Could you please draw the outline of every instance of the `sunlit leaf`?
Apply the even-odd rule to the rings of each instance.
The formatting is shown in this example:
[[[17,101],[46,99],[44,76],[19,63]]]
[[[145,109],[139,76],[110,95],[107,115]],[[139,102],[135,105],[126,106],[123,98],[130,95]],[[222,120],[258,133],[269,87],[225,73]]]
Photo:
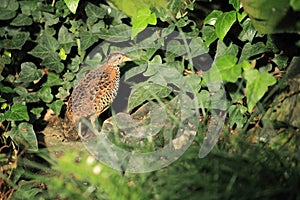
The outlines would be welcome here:
[[[233,82],[233,83],[237,81],[238,78],[241,74],[241,66],[236,64],[238,60],[235,56],[231,55],[224,55],[220,57],[215,64],[218,69],[221,76],[224,81]]]
[[[234,11],[229,11],[231,12],[226,12],[224,13],[219,17],[218,18],[215,25],[216,29],[216,35],[221,39],[219,40],[223,40],[226,35],[236,20],[236,12]]]
[[[69,9],[73,14],[75,14],[79,3],[79,0],[64,0],[65,3]]]
[[[254,69],[253,70],[249,70],[244,72],[244,76],[247,81],[246,90],[247,99],[248,111],[251,112],[256,104],[265,94],[268,91],[268,87],[273,85],[276,83],[276,79],[270,74],[266,72],[259,72],[258,70]]]
[[[156,23],[156,16],[154,12],[153,14],[149,8],[142,8],[138,10],[137,9],[137,14],[132,20],[132,28],[131,39],[135,38],[137,35],[139,33],[144,30],[147,26],[148,24],[155,25]]]

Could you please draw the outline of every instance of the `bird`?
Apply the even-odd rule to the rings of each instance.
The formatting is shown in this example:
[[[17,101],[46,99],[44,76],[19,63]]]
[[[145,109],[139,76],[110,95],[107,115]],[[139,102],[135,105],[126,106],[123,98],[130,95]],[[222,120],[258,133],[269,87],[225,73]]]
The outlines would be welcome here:
[[[123,62],[132,61],[126,54],[118,51],[110,54],[107,60],[104,64],[97,67],[86,74],[79,82],[75,87],[72,92],[68,100],[66,112],[64,122],[64,137],[67,139],[76,140],[80,137],[80,133],[74,133],[74,128],[78,128],[80,132],[81,126],[76,127],[79,123],[80,119],[83,118],[90,120],[93,126],[95,126],[95,121],[99,116],[102,113],[109,107],[115,98],[117,94],[119,86],[120,76],[120,71],[119,67]]]

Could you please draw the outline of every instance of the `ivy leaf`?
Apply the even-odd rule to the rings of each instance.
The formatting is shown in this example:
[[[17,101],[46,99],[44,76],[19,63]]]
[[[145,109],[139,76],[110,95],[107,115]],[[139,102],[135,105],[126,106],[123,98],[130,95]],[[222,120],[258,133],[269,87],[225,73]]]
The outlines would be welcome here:
[[[251,57],[268,51],[269,50],[263,42],[259,42],[254,44],[248,43],[247,42],[243,48],[239,61],[247,60]]]
[[[147,101],[158,98],[162,98],[168,96],[172,90],[167,87],[155,83],[145,82],[141,82],[143,83],[136,84],[133,88],[129,97],[128,104],[128,110],[131,110],[139,105],[140,105],[145,101]]]
[[[12,22],[11,21],[10,25],[15,26],[27,26],[31,25],[33,21],[31,20],[33,19],[24,14],[20,14],[15,18],[14,18]]]
[[[252,69],[244,72],[244,76],[247,81],[246,90],[247,99],[248,111],[251,112],[254,107],[259,100],[264,96],[268,89],[268,87],[273,85],[276,83],[276,79],[270,74],[266,72],[260,72],[256,69]]]
[[[300,2],[297,0],[291,0],[290,3],[290,4],[293,9],[293,10],[298,11],[300,10]]]
[[[60,58],[58,54],[59,53],[53,52],[55,53],[51,52],[53,53],[48,54],[41,63],[41,65],[42,65],[57,72],[57,73],[61,73],[63,71],[64,67],[63,63],[62,63]]]
[[[220,40],[223,40],[226,35],[236,20],[236,13],[235,11],[232,11],[224,13],[217,19],[215,26],[216,28],[216,34]]]
[[[56,115],[59,115],[62,107],[64,104],[65,103],[61,100],[57,100],[52,103],[51,104],[47,104],[48,107],[53,110]]]
[[[217,45],[217,49],[215,57],[215,61],[219,59],[219,57],[223,56],[224,55],[230,54],[231,55],[237,56],[237,55],[239,51],[239,50],[238,46],[232,43],[231,42],[229,46],[225,46],[227,45],[223,42],[224,41],[218,40]]]
[[[202,31],[204,42],[205,40],[206,47],[208,47],[218,38],[216,34],[215,29],[213,26],[203,26],[202,30],[201,33]]]
[[[15,0],[3,0],[2,2],[1,0],[0,9],[0,20],[8,20],[13,18],[14,17],[15,17],[17,9],[18,9],[19,5],[19,3]]]
[[[45,26],[48,27],[49,27],[58,23],[59,21],[59,19],[56,15],[48,13],[49,12],[43,12],[45,22]]]
[[[83,31],[79,33],[80,41],[80,47],[79,51],[81,52],[84,51],[96,42],[98,41],[98,38],[96,34],[92,33],[89,31]]]
[[[79,67],[81,63],[80,57],[79,56],[75,56],[75,57],[71,59],[73,61],[69,64],[68,64],[67,68],[73,72],[77,72],[79,69]]]
[[[214,10],[207,16],[206,16],[203,23],[205,24],[203,25],[210,25],[214,26],[217,20],[223,13],[223,12],[218,10]]]
[[[235,124],[237,128],[242,128],[247,120],[248,119],[244,116],[245,112],[246,114],[247,108],[241,105],[231,105],[228,110],[229,116],[229,123],[232,129]]]
[[[242,41],[249,41],[251,44],[253,40],[257,32],[257,31],[254,27],[250,20],[251,19],[248,19],[246,20],[241,24],[242,28],[242,30],[240,34],[239,35],[239,39]]]
[[[237,12],[240,8],[241,4],[240,0],[229,0],[229,3],[232,4],[232,5]]]
[[[37,108],[33,108],[29,111],[36,116],[36,119],[39,119],[41,116],[41,114],[44,109],[43,107],[35,107]]]
[[[167,47],[167,52],[170,53],[171,53],[177,56],[180,56],[186,53],[187,52],[186,47],[177,40],[170,40],[172,41],[168,42]]]
[[[205,44],[201,38],[199,37],[195,38],[193,38],[190,43],[189,45],[191,53],[191,56],[192,58],[203,54],[208,52],[208,50]]]
[[[56,39],[53,37],[47,34],[44,34],[40,39],[38,42],[38,45],[32,50],[28,53],[34,56],[39,58],[44,59],[49,56],[49,54],[54,53],[58,50],[59,46],[59,45]]]
[[[79,0],[64,0],[65,3],[70,11],[74,14],[75,14],[79,3]]]
[[[16,34],[15,34],[12,39],[8,39],[0,40],[0,48],[13,49],[17,49],[21,50],[26,41],[30,38],[29,35],[31,35],[27,32],[20,32]]]
[[[17,49],[21,50],[26,41],[30,39],[30,35],[29,32],[21,32],[13,36],[12,42],[11,43],[9,49]]]
[[[28,150],[34,151],[38,151],[38,145],[36,135],[33,128],[32,124],[26,123],[27,122],[23,122],[18,125],[17,129],[12,129],[12,130],[9,135],[17,144],[22,144],[26,146],[28,145],[29,146]]]
[[[26,62],[21,64],[21,71],[18,78],[14,81],[17,83],[23,82],[28,83],[33,81],[38,80],[42,77],[42,72],[39,68],[38,70],[36,66],[34,63],[28,62]]]
[[[233,83],[237,81],[238,78],[241,74],[241,66],[236,64],[238,60],[235,56],[231,55],[224,55],[220,57],[219,58],[216,62],[215,65],[218,69],[221,76],[224,81],[233,82]]]
[[[89,3],[88,3],[85,8],[85,12],[88,17],[87,24],[90,25],[94,24],[98,19],[103,19],[106,14],[106,10],[105,9],[98,6],[93,5],[95,4]]]
[[[111,0],[108,2],[112,2],[116,7],[127,15],[127,16],[134,17],[137,15],[137,11],[142,8],[149,8],[154,7],[158,10],[160,10],[160,8],[166,8],[169,2],[164,0],[138,0],[140,1],[132,0]]]
[[[148,8],[142,8],[137,10],[137,15],[132,20],[132,28],[131,39],[135,38],[137,35],[139,33],[144,30],[147,26],[148,24],[155,25],[156,25],[157,22],[155,13],[151,13],[151,10]]]
[[[57,98],[63,99],[64,98],[68,97],[70,95],[69,90],[65,89],[64,87],[60,87],[58,90],[59,92],[54,96]]]
[[[60,78],[58,74],[51,72],[50,71],[47,75],[47,80],[43,85],[43,87],[49,87],[61,85],[63,84],[63,80]]]
[[[53,95],[51,93],[51,88],[49,87],[42,87],[37,93],[38,97],[44,102],[49,103],[53,100]]]
[[[275,64],[276,63],[279,69],[282,69],[287,66],[288,58],[289,57],[279,54],[280,55],[276,54],[272,60]]]
[[[4,113],[4,117],[6,120],[15,121],[20,121],[24,120],[29,121],[29,116],[28,114],[26,105],[16,103],[12,105],[11,109],[7,111]]]
[[[115,26],[114,26],[109,29],[110,30],[105,29],[99,33],[97,33],[98,37],[99,37],[107,41],[114,42],[121,42],[126,41],[130,39],[131,31],[131,27],[125,24],[120,24]]]
[[[70,53],[71,47],[76,45],[74,37],[74,35],[68,31],[68,29],[64,26],[62,26],[59,31],[58,34],[58,42],[62,47],[66,53],[66,54]]]

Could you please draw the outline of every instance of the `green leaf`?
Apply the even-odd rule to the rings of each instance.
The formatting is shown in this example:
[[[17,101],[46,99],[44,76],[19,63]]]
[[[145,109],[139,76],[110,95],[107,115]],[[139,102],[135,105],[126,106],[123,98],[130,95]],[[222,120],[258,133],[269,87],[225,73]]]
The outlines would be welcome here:
[[[295,4],[289,0],[271,1],[273,0],[263,0],[259,1],[255,0],[241,0],[243,5],[244,10],[248,13],[254,26],[260,33],[265,34],[277,33],[290,32],[297,32],[300,30],[300,26],[297,25],[299,14],[290,10],[290,1],[295,8],[297,8],[297,4]],[[299,2],[298,0],[293,2]]]
[[[202,55],[208,52],[208,47],[207,49],[206,45],[200,37],[196,37],[198,38],[193,38],[190,43],[189,45],[190,49],[191,56],[192,58],[197,56]]]
[[[15,34],[12,39],[8,39],[0,40],[0,48],[11,49],[17,49],[21,50],[26,41],[30,39],[29,32],[20,32],[16,34]]]
[[[280,69],[282,69],[287,66],[288,58],[287,56],[279,54],[280,55],[276,54],[272,60],[278,67]]]
[[[67,54],[69,54],[71,49],[71,47],[76,45],[75,39],[73,34],[69,32],[67,28],[64,26],[62,26],[59,31],[58,34],[58,42],[62,47],[66,53]]]
[[[218,69],[221,76],[224,81],[233,82],[233,83],[237,81],[238,78],[241,74],[241,66],[236,64],[238,60],[235,56],[231,55],[224,55],[220,57],[219,58],[215,64]]]
[[[27,83],[32,82],[36,80],[39,80],[42,76],[42,72],[39,68],[38,70],[36,66],[34,63],[28,62],[26,62],[21,64],[21,71],[18,78],[14,81],[17,83],[23,82]]]
[[[61,48],[59,52],[59,56],[61,60],[66,60],[67,56],[65,51],[64,48]]]
[[[81,63],[80,57],[79,56],[75,56],[75,57],[70,60],[72,60],[71,64],[68,64],[67,68],[73,72],[77,72],[79,69],[79,67]]]
[[[14,93],[14,91],[11,87],[7,86],[4,86],[0,81],[0,91],[3,93]]]
[[[136,107],[140,105],[145,101],[149,101],[150,100],[159,98],[163,98],[169,95],[171,91],[169,88],[155,83],[141,82],[143,83],[136,84],[133,88],[129,97],[128,104],[128,110],[131,110]]]
[[[216,34],[215,29],[213,26],[203,26],[202,30],[201,30],[203,37],[204,40],[207,48],[218,38]]]
[[[29,121],[29,116],[28,114],[26,105],[20,104],[13,104],[10,110],[9,110],[4,113],[4,117],[6,120],[15,121],[20,121],[24,120]]]
[[[240,0],[229,0],[229,3],[232,4],[232,5],[237,12],[239,10],[241,5]]]
[[[56,15],[48,13],[49,12],[43,12],[45,22],[45,26],[48,27],[49,27],[58,23],[59,21],[59,19]]]
[[[216,34],[220,40],[223,40],[226,35],[236,20],[236,13],[235,11],[232,11],[224,13],[217,19],[215,26],[216,30]]]
[[[137,15],[132,20],[132,28],[131,39],[135,38],[137,35],[139,33],[144,30],[147,26],[148,24],[155,25],[156,25],[157,21],[156,22],[156,17],[155,13],[151,13],[151,10],[148,8],[141,8],[137,10]]]
[[[44,59],[49,56],[49,54],[54,53],[58,50],[59,46],[59,45],[56,39],[53,37],[47,34],[44,34],[40,39],[38,42],[38,45],[32,50],[28,53],[34,56],[39,58]]]
[[[300,11],[300,1],[298,0],[290,0],[290,4],[294,11]]]
[[[218,40],[217,47],[217,51],[215,56],[215,60],[216,62],[218,58],[224,55],[230,54],[231,55],[237,56],[237,55],[239,51],[239,50],[238,46],[232,43],[231,42],[229,46],[225,46],[227,45],[223,42],[224,41]]]
[[[8,20],[13,18],[14,17],[15,17],[17,9],[18,9],[19,5],[17,1],[15,0],[2,0],[0,6],[0,20]]]
[[[245,112],[246,114],[247,108],[241,105],[231,105],[228,110],[229,118],[229,123],[232,129],[235,124],[238,129],[242,128],[247,120],[248,119],[244,116]]]
[[[134,18],[137,14],[137,11],[142,8],[146,8],[151,9],[149,8],[154,7],[158,10],[160,10],[160,8],[166,8],[168,4],[168,1],[162,0],[138,0],[140,1],[132,0],[110,0],[116,7],[127,15]]]
[[[97,33],[98,37],[99,37],[107,41],[114,42],[121,42],[126,41],[130,39],[131,31],[131,27],[125,24],[122,24],[111,27],[109,30],[106,29],[102,31],[99,33]]]
[[[29,146],[28,150],[34,151],[38,151],[38,145],[36,135],[35,133],[32,125],[28,123],[24,122],[23,122],[19,124],[17,129],[16,131],[12,130],[10,134],[9,134],[12,138],[17,144],[24,144],[26,147],[27,145]]]
[[[53,100],[53,96],[51,92],[51,88],[49,87],[42,87],[37,93],[38,97],[44,102],[49,103]]]
[[[43,85],[43,87],[49,87],[61,85],[63,84],[63,80],[60,78],[58,74],[51,72],[50,71],[47,75],[47,80]]]
[[[95,5],[91,3],[88,3],[85,8],[85,11],[89,19],[95,19],[95,20],[100,18],[103,19],[107,12],[105,9]]]
[[[70,11],[74,14],[75,14],[79,3],[79,0],[64,0],[65,3]]]
[[[240,62],[244,60],[247,60],[251,57],[265,52],[269,51],[269,50],[263,42],[259,42],[252,45],[251,43],[246,43],[242,51],[239,61]]]
[[[203,109],[204,108],[210,108],[210,101],[211,101],[209,92],[206,90],[201,90],[200,93],[196,93],[197,95],[198,102],[199,106],[199,108]]]
[[[270,74],[266,72],[259,72],[258,70],[254,69],[253,70],[249,70],[244,72],[244,76],[247,81],[246,88],[248,111],[251,112],[256,104],[265,94],[268,90],[268,87],[273,85],[276,83],[276,79]]]
[[[203,25],[210,25],[214,26],[219,17],[223,14],[223,12],[218,10],[214,10],[207,16],[206,16],[203,23],[205,24]]]
[[[57,98],[63,99],[69,96],[70,95],[69,90],[65,89],[64,87],[60,87],[58,90],[59,92],[54,96]]]
[[[41,114],[44,109],[43,107],[35,107],[37,108],[33,108],[29,111],[36,116],[36,119],[39,119],[41,116]]]
[[[53,110],[56,115],[59,115],[62,107],[64,104],[65,103],[61,100],[57,100],[52,103],[51,104],[47,104],[48,107]]]
[[[35,11],[36,12],[38,4],[38,0],[33,0],[29,1],[19,1],[20,7],[23,15],[24,14],[28,16],[32,15]]]
[[[48,68],[53,70],[57,72],[57,73],[61,73],[62,72],[64,68],[64,64],[62,63],[60,58],[58,54],[58,53],[54,52],[56,53],[51,52],[53,53],[48,54],[41,63],[42,66],[48,67]]]
[[[257,32],[257,31],[254,27],[250,20],[251,19],[249,19],[245,20],[242,24],[241,23],[242,29],[241,33],[240,33],[238,38],[242,41],[249,41],[251,44],[253,40]]]
[[[20,14],[15,18],[14,18],[12,22],[11,21],[10,25],[15,26],[27,26],[31,25],[33,21],[31,20],[33,19],[24,14]]]
[[[167,52],[170,53],[171,53],[177,56],[180,56],[186,53],[187,51],[186,47],[177,40],[172,40],[168,42],[167,45]]]
[[[82,52],[82,51],[86,51],[87,49],[88,48],[96,42],[98,41],[98,36],[95,34],[88,31],[83,31],[79,33],[80,41],[80,47],[79,51]]]

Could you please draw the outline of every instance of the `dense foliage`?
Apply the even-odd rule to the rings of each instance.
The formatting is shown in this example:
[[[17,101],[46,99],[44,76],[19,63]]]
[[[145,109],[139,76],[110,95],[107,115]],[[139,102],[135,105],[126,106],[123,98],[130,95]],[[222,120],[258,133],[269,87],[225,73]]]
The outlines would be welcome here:
[[[0,6],[0,42],[1,52],[0,75],[0,127],[1,133],[0,144],[0,198],[29,199],[35,198],[46,199],[212,199],[220,198],[233,199],[265,198],[270,199],[299,199],[297,192],[300,183],[299,164],[299,121],[298,112],[290,116],[290,110],[297,106],[297,96],[299,92],[297,78],[297,65],[300,61],[296,57],[299,53],[299,36],[295,34],[266,35],[259,32],[258,17],[248,16],[239,0],[205,2],[188,0],[124,1],[90,1],[62,0],[52,1],[32,0],[28,1],[16,0],[3,0]],[[205,124],[209,119],[214,108],[226,111],[227,116],[219,142],[207,157],[199,159],[198,152],[203,140],[203,135],[198,134],[190,148],[180,159],[170,166],[155,172],[140,174],[122,174],[98,163],[84,151],[82,146],[66,145],[64,155],[58,158],[51,156],[51,149],[44,145],[44,130],[54,123],[48,115],[56,115],[58,120],[64,116],[65,104],[73,88],[86,72],[103,62],[108,54],[116,50],[126,51],[133,61],[124,69],[120,69],[126,81],[130,82],[131,78],[143,74],[144,81],[133,84],[131,92],[128,96],[128,110],[132,111],[153,100],[171,102],[173,93],[169,86],[181,87],[179,80],[186,82],[195,95],[204,124],[198,129],[205,128]],[[210,81],[219,81],[226,92],[226,97],[216,94],[210,102],[213,91],[207,86]],[[296,32],[299,28],[285,30],[282,26],[278,32],[274,23],[270,29],[266,28],[260,31],[269,33]],[[300,7],[295,0],[284,5],[297,11]],[[204,66],[205,55],[213,59],[209,66]],[[109,113],[100,117],[103,121],[110,117]],[[243,5],[253,5],[253,2],[244,0]],[[286,44],[286,38],[292,43]],[[95,48],[97,52],[90,54]],[[168,37],[168,43],[163,39]]]

